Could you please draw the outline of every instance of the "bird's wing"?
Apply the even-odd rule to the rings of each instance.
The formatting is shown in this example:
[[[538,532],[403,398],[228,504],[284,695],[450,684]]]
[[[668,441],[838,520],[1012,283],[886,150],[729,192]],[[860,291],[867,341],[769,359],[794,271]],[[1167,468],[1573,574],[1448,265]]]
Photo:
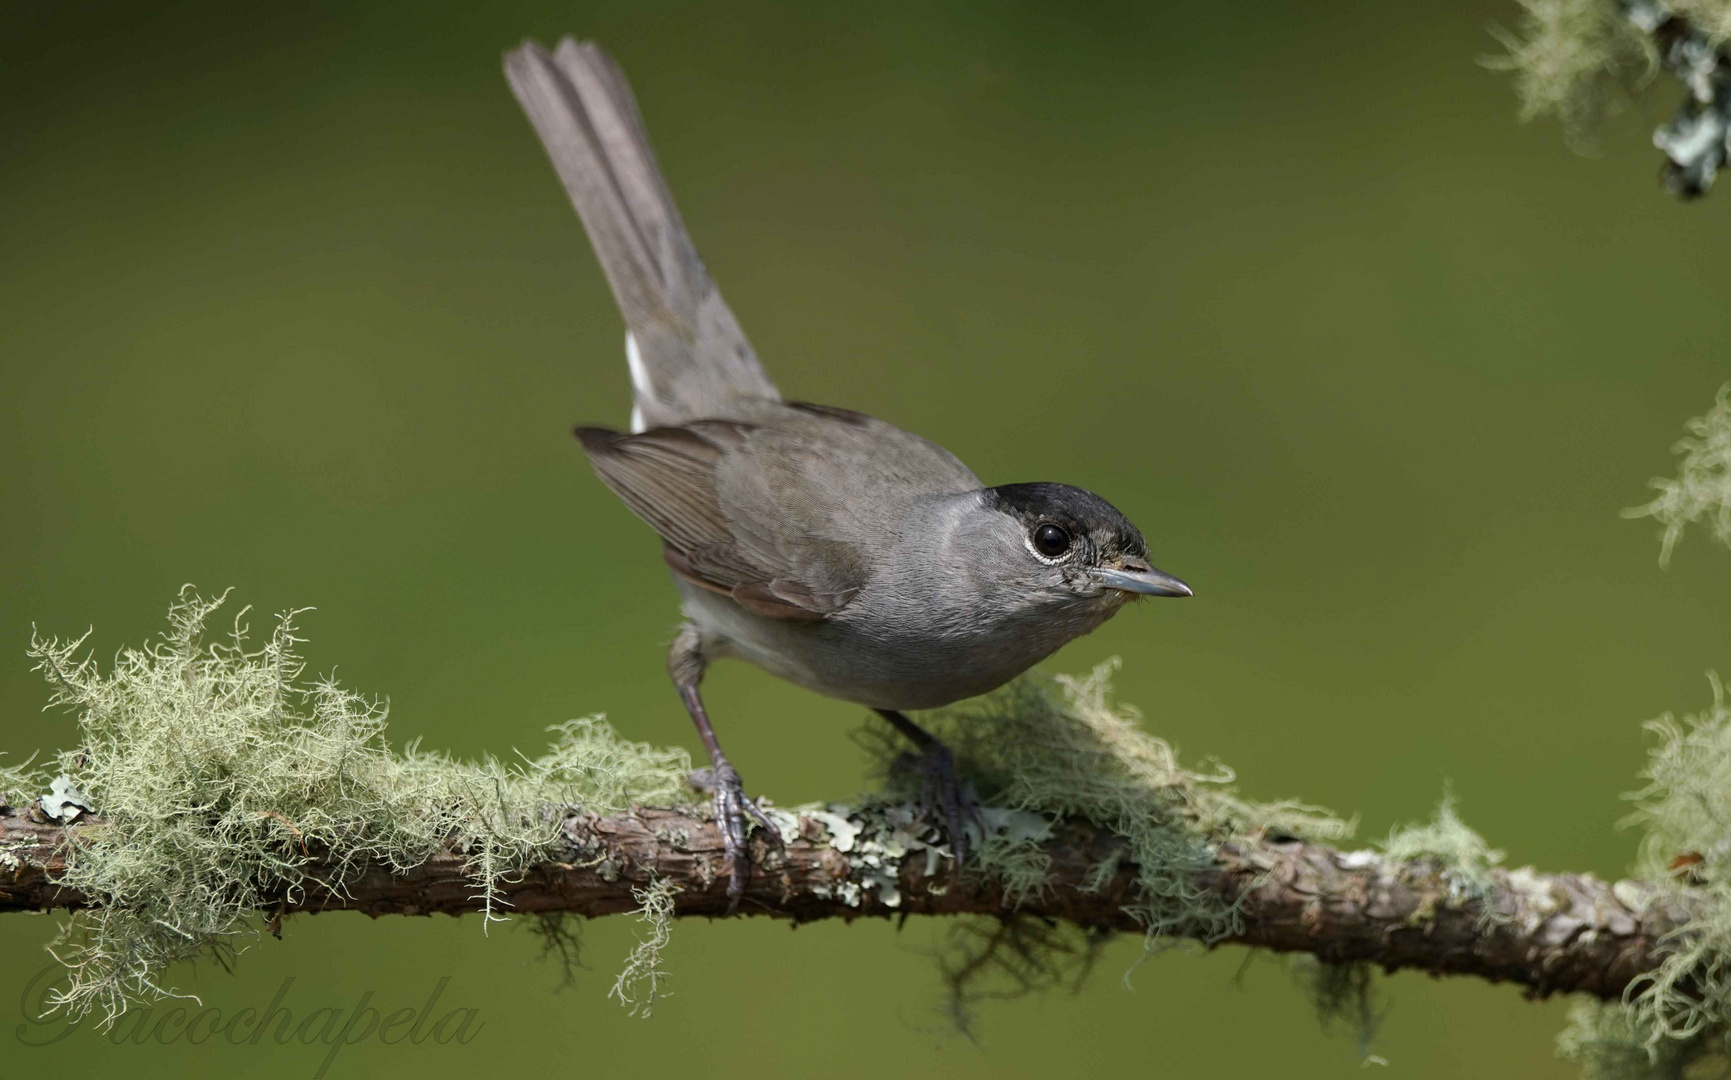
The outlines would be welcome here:
[[[765,469],[763,450],[777,458],[776,448],[752,445],[759,428],[750,423],[711,420],[626,434],[597,428],[577,428],[578,436],[599,477],[663,538],[665,560],[680,578],[731,597],[750,611],[772,618],[806,621],[822,620],[850,601],[866,580],[865,562],[856,546],[822,528],[823,515],[793,459]]]
[[[683,423],[696,418],[737,415],[742,402],[779,401],[778,393],[696,252],[663,178],[626,79],[614,61],[595,44],[565,38],[551,54],[532,40],[505,54],[505,72],[510,86],[535,128],[584,225],[624,317],[635,402],[632,429]]]

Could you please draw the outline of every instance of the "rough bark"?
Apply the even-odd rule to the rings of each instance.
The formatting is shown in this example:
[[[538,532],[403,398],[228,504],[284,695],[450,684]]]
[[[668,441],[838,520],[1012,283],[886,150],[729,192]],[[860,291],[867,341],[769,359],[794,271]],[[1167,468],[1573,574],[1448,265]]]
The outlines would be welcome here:
[[[1685,923],[1689,913],[1638,881],[1605,882],[1591,875],[1491,870],[1488,887],[1476,896],[1433,860],[1395,861],[1371,851],[1345,851],[1301,841],[1268,840],[1223,846],[1197,883],[1240,905],[1241,929],[1220,942],[1311,954],[1329,962],[1360,962],[1517,983],[1536,996],[1575,991],[1615,999],[1634,978],[1658,965],[1666,935]],[[519,913],[570,912],[597,917],[636,909],[633,889],[657,878],[674,885],[677,916],[723,916],[727,910],[721,841],[712,823],[686,809],[640,808],[608,818],[574,812],[564,819],[565,857],[538,863],[500,885],[505,903]],[[777,848],[758,838],[757,858],[739,914],[801,920],[911,915],[1010,914],[1002,889],[971,874],[952,881],[948,862],[918,853],[886,861],[837,841],[821,814],[798,817],[798,835]],[[376,867],[334,889],[319,884],[319,861],[311,859],[305,896],[281,906],[282,912],[356,910],[370,914],[458,914],[480,910],[483,898],[459,851],[445,850],[412,871],[394,875]],[[1120,838],[1088,825],[1061,824],[1043,844],[1051,860],[1051,888],[1014,909],[1023,914],[1138,933],[1142,927],[1125,909],[1134,900],[1134,866],[1126,864],[1098,890],[1084,887],[1090,869],[1124,846]],[[40,815],[14,809],[0,814],[0,912],[81,907],[87,899],[51,883],[82,826],[39,822]]]

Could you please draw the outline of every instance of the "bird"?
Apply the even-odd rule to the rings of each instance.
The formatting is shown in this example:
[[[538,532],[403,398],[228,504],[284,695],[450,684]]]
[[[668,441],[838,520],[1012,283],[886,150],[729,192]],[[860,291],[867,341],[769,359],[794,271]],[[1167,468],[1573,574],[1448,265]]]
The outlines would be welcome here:
[[[779,834],[723,751],[698,688],[708,665],[738,658],[813,692],[873,709],[914,745],[906,762],[921,776],[921,817],[946,834],[957,874],[969,855],[968,826],[979,814],[948,747],[906,713],[942,707],[995,689],[1108,620],[1134,598],[1193,596],[1190,586],[1153,566],[1143,534],[1104,497],[1054,481],[988,486],[953,454],[927,439],[858,411],[782,398],[702,262],[664,180],[629,84],[617,63],[597,44],[565,37],[551,51],[531,39],[504,54],[505,75],[577,211],[623,317],[633,401],[628,430],[581,425],[573,430],[598,478],[655,532],[685,617],[670,646],[666,668],[711,761],[703,776],[724,848],[728,911],[736,909],[750,873],[751,823],[777,843]]]

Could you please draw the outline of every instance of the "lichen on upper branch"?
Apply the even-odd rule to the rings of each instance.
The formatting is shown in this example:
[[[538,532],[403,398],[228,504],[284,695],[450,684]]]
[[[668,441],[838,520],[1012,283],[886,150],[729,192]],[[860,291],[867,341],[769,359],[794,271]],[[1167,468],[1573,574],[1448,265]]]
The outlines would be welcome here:
[[[1645,59],[1640,37],[1628,30],[1614,0],[1518,0],[1521,11],[1517,33],[1497,28],[1493,30],[1507,51],[1486,61],[1489,67],[1514,72],[1523,120],[1555,114],[1573,136],[1590,131],[1607,110],[1610,96],[1615,92],[1617,75]]]
[[[1661,176],[1668,191],[1686,199],[1705,193],[1731,153],[1731,57],[1724,46],[1731,35],[1731,0],[1517,0],[1523,10],[1517,34],[1495,29],[1507,52],[1486,61],[1491,67],[1514,72],[1523,119],[1556,114],[1574,140],[1590,134],[1609,111],[1658,70],[1667,71],[1683,83],[1689,93],[1673,118],[1654,132],[1653,142],[1668,158]]]

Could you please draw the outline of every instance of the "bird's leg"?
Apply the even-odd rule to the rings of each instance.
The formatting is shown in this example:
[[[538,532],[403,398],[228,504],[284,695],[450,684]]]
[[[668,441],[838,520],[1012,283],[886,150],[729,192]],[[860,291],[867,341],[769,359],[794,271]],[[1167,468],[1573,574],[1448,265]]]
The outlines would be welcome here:
[[[710,781],[715,821],[723,839],[729,874],[727,914],[733,914],[743,893],[750,860],[748,841],[749,819],[757,822],[770,836],[779,840],[779,831],[768,818],[744,793],[740,776],[722,751],[697,689],[707,663],[701,651],[701,637],[694,627],[687,623],[681,630],[670,650],[668,661],[669,673],[701,738],[711,762]]]
[[[962,788],[952,753],[942,741],[898,711],[879,709],[875,711],[916,745],[920,754],[910,764],[919,770],[922,782],[920,801],[923,816],[942,827],[948,835],[958,874],[969,853],[969,839],[965,824],[972,821],[984,836],[985,831],[978,802]]]

